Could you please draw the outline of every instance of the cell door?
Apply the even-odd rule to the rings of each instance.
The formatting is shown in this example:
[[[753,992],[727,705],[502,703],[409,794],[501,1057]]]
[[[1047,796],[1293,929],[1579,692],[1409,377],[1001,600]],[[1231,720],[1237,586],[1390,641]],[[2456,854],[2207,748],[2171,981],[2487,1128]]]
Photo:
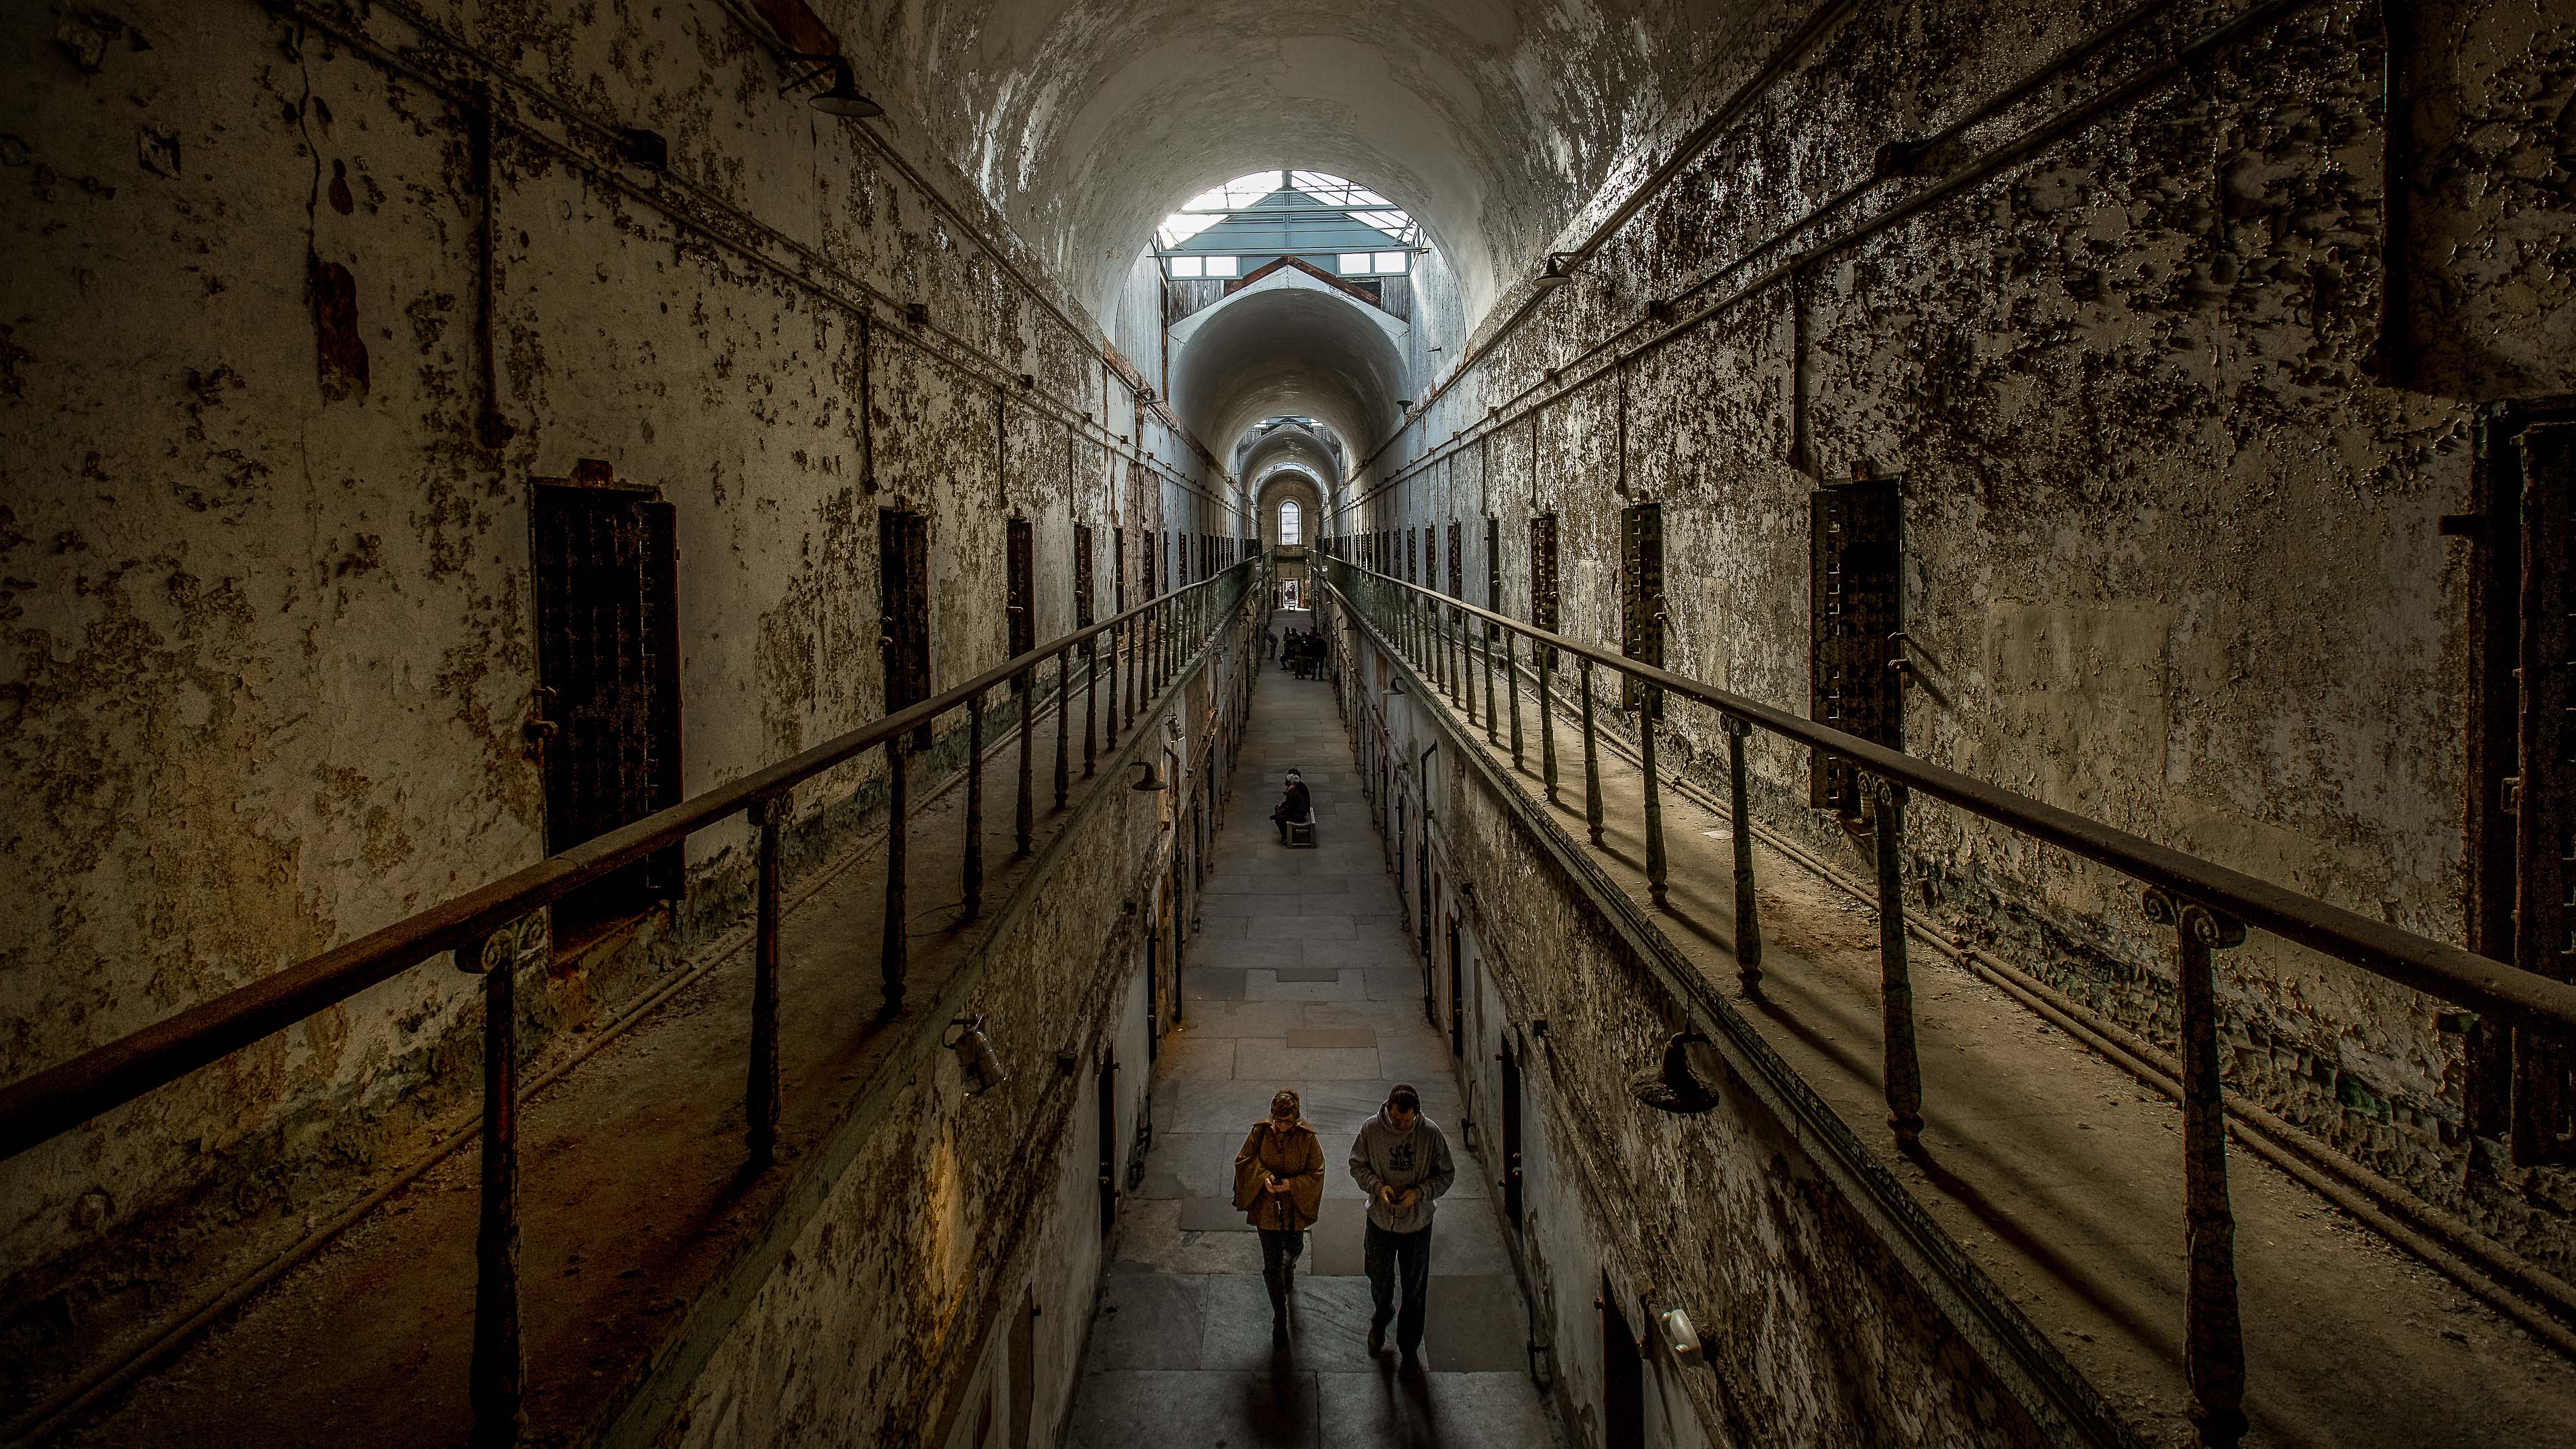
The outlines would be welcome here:
[[[1305,607],[1302,601],[1300,580],[1291,578],[1282,580],[1281,593],[1284,608],[1288,610],[1301,610]]]
[[[1021,516],[1006,519],[1006,657],[1016,657],[1035,649],[1033,522]],[[1013,680],[1015,693],[1025,681]]]
[[[1104,1244],[1114,1225],[1118,1192],[1116,1182],[1118,1144],[1116,1126],[1116,1076],[1119,1068],[1113,1053],[1104,1054],[1097,1073],[1095,1122],[1098,1144],[1098,1229]]]
[[[1622,511],[1622,654],[1659,668],[1664,664],[1667,621],[1665,602],[1663,521],[1660,503],[1643,503]],[[1622,674],[1622,709],[1634,712],[1645,702],[1645,687],[1636,677]],[[1662,718],[1659,700],[1655,717]]]
[[[1447,931],[1449,1004],[1450,1010],[1449,1034],[1453,1057],[1463,1058],[1464,1026],[1463,978],[1461,932],[1454,911],[1449,918]]]
[[[2487,579],[2490,701],[2474,751],[2483,774],[2510,758],[2513,773],[2492,783],[2494,806],[2472,810],[2473,834],[2483,844],[2477,943],[2489,953],[2551,979],[2576,982],[2576,408],[2502,409],[2484,424],[2485,552],[2505,579]],[[2472,1042],[2472,1114],[2486,1131],[2508,1124],[2512,1159],[2521,1166],[2576,1163],[2576,1041],[2544,1028],[2482,1023]],[[2496,718],[2497,705],[2511,708],[2510,720]]]
[[[926,515],[910,510],[880,509],[880,646],[883,662],[885,713],[892,714],[928,698],[931,691],[930,620]],[[912,736],[913,749],[926,749],[930,742],[930,726],[924,723]]]
[[[1501,1157],[1503,1208],[1507,1220],[1517,1229],[1523,1222],[1522,1164],[1523,1127],[1523,1087],[1519,1057],[1507,1038],[1500,1053],[1501,1081]]]
[[[1899,582],[1902,494],[1898,479],[1858,480],[1811,493],[1811,719],[1892,749],[1903,749],[1903,712],[1898,673],[1889,667],[1897,646],[1891,636],[1902,628]],[[1843,758],[1811,750],[1810,805],[1851,817],[1864,813],[1853,767]]]
[[[559,853],[679,802],[682,785],[674,507],[637,490],[547,485],[534,490],[531,539],[539,673],[552,733],[544,749],[547,849]],[[567,896],[553,907],[552,927],[557,947],[577,946],[682,890],[684,857],[677,845]]]
[[[1095,582],[1093,561],[1094,537],[1092,526],[1078,523],[1074,529],[1074,602],[1077,628],[1089,627],[1096,622]]]
[[[1605,1273],[1601,1281],[1601,1319],[1604,1374],[1603,1391],[1604,1442],[1607,1449],[1645,1449],[1643,1360],[1635,1335],[1621,1307],[1618,1293]]]

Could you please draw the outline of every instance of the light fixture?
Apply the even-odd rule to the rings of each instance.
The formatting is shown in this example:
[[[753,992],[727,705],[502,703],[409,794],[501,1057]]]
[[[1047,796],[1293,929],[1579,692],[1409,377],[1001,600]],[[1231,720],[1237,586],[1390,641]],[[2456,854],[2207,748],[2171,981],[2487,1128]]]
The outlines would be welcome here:
[[[809,103],[815,110],[844,119],[863,120],[883,116],[883,108],[856,88],[853,69],[846,58],[836,55],[790,52],[789,59],[822,62],[818,67],[781,88],[782,96],[828,74],[832,77],[832,86],[810,98]]]
[[[1659,1313],[1655,1320],[1677,1365],[1688,1367],[1705,1363],[1706,1359],[1702,1336],[1684,1309],[1674,1308]]]
[[[1551,289],[1572,280],[1572,253],[1551,252],[1543,272],[1533,279],[1533,284],[1542,289]]]
[[[983,1030],[984,1016],[977,1014],[955,1018],[942,1044],[956,1054],[960,1070],[962,1094],[969,1098],[983,1095],[1004,1080],[1005,1073]]]
[[[1721,1099],[1718,1091],[1701,1080],[1689,1060],[1688,1046],[1694,1042],[1705,1044],[1709,1039],[1693,1029],[1670,1036],[1659,1068],[1634,1075],[1630,1083],[1631,1095],[1650,1108],[1681,1115],[1697,1115],[1711,1110]]]
[[[1150,761],[1139,760],[1134,762],[1134,766],[1141,772],[1139,778],[1130,788],[1140,792],[1159,792],[1167,787]]]

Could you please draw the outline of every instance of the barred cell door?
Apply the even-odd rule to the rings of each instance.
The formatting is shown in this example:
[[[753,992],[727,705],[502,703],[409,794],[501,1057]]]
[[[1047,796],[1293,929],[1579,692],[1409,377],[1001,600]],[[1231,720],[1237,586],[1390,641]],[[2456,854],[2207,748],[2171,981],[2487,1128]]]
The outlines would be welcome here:
[[[2517,667],[2519,771],[2509,790],[2517,824],[2516,964],[2559,981],[2576,981],[2576,420],[2539,422],[2519,430],[2510,443],[2521,474],[2520,617]],[[2538,1027],[2516,1027],[2512,1045],[2513,1160],[2524,1165],[2576,1163],[2576,1044],[2565,1033]]]
[[[547,849],[559,853],[678,802],[682,786],[674,507],[639,491],[607,487],[546,485],[534,491],[531,538],[540,679],[550,731],[544,745]],[[557,947],[576,946],[681,890],[683,858],[675,846],[568,896],[554,906],[553,929]]]
[[[1903,627],[1900,608],[1901,486],[1897,479],[1878,479],[1836,485],[1811,493],[1811,719],[1894,750],[1904,747],[1902,699],[1897,671],[1890,666],[1898,645],[1892,636]],[[1853,767],[1842,757],[1811,751],[1810,804],[1854,817],[1864,812]]]
[[[884,712],[891,715],[928,697],[931,691],[930,618],[926,515],[910,510],[880,509],[880,648],[883,656]],[[931,739],[930,726],[926,723],[913,733],[912,749],[927,749]]]

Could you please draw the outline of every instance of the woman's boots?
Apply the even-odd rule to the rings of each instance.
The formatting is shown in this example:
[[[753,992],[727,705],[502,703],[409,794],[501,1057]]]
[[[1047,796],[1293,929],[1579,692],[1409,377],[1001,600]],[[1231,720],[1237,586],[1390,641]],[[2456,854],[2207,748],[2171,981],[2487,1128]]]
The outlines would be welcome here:
[[[1283,1254],[1278,1258],[1275,1268],[1265,1274],[1274,1313],[1273,1324],[1273,1350],[1285,1350],[1289,1345],[1288,1299],[1293,1280],[1294,1258]]]

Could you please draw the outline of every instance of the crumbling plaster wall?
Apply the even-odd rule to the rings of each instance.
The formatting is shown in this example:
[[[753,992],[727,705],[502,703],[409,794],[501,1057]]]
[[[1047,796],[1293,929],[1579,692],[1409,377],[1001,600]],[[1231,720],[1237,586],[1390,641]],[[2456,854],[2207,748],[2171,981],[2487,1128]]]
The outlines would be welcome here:
[[[875,510],[902,501],[932,516],[935,689],[1003,658],[1002,515],[1017,508],[1039,522],[1039,637],[1071,627],[1072,523],[1096,523],[1101,618],[1113,600],[1107,528],[1239,515],[1243,501],[1134,396],[1139,380],[952,173],[844,124],[776,94],[781,72],[732,7],[713,0],[608,12],[496,4],[324,8],[102,0],[12,7],[1,21],[0,170],[11,264],[0,287],[0,629],[6,629],[6,826],[0,838],[0,971],[9,1003],[0,1077],[19,1078],[530,862],[545,851],[541,777],[522,736],[537,684],[526,535],[533,480],[598,475],[656,490],[677,508],[685,792],[700,791],[881,714]],[[0,1188],[0,1272],[55,1325],[147,1277],[165,1242],[57,1296],[67,1251],[185,1206],[207,1223],[307,1209],[464,1097],[477,1051],[470,980],[432,962],[8,1164]],[[669,959],[656,927],[631,951],[559,972],[521,999],[546,1028],[596,1017]],[[837,834],[876,798],[873,757],[802,793],[805,835]],[[746,832],[718,827],[691,842],[695,897],[738,900]],[[491,97],[489,344],[480,330],[482,178],[471,115]],[[619,158],[615,127],[650,127],[668,142],[667,170]]]
[[[1039,1310],[1032,1332],[1035,1442],[1051,1442],[1069,1404],[1106,1254],[1098,1219],[1097,1084],[1103,1059],[1114,1056],[1112,1177],[1122,1183],[1149,1092],[1145,943],[1177,841],[1165,814],[1200,788],[1213,760],[1185,760],[1164,795],[1112,789],[1084,822],[1079,847],[985,961],[966,1009],[981,1014],[1007,1079],[982,1097],[962,1098],[953,1058],[937,1052],[886,1117],[868,1126],[859,1157],[795,1234],[793,1246],[707,1355],[659,1439],[685,1446],[945,1444],[951,1421],[973,1424],[996,1383],[1007,1382],[1011,1318],[1029,1293]],[[1224,667],[1196,674],[1168,713],[1203,719],[1233,683]],[[1142,738],[1159,738],[1161,718],[1146,718]]]
[[[1808,709],[1807,493],[1858,468],[1906,479],[1904,613],[1926,687],[1907,694],[1907,747],[1932,759],[2446,941],[2463,938],[2468,671],[2465,544],[2437,536],[2438,515],[2471,508],[2472,431],[2479,399],[2570,388],[2576,25],[2541,8],[2452,5],[2421,19],[2409,385],[2382,382],[2380,12],[2360,2],[2301,5],[2127,105],[1858,243],[1770,271],[1923,190],[1928,181],[1886,181],[1782,245],[1783,229],[1871,175],[1879,145],[1931,134],[2115,17],[2113,4],[1910,7],[1860,3],[1361,479],[1355,531],[1498,516],[1509,610],[1528,616],[1528,518],[1561,514],[1566,632],[1616,646],[1618,509],[1644,499],[1665,504],[1671,667],[1798,713]],[[2443,1004],[2261,936],[2220,959],[2234,1085],[2562,1272],[2576,1257],[2567,1174],[2517,1171],[2464,1130],[2464,1018]],[[1908,818],[1911,865],[1944,916],[2132,1026],[2171,1039],[2170,943],[2142,918],[2133,885],[1929,804]],[[1931,179],[2158,62],[2242,7],[2178,3],[1924,165]],[[1804,803],[1805,752],[1761,740],[1753,753],[1766,820],[1850,850]],[[1703,772],[1723,744],[1708,714],[1677,709],[1666,759]],[[1723,95],[1760,57],[1746,55],[1709,90]],[[1722,303],[1654,349],[1639,343]]]
[[[1476,972],[1475,1042],[1460,1057],[1469,1115],[1489,1153],[1501,1128],[1499,1053],[1507,1042],[1523,1064],[1522,1228],[1514,1245],[1533,1314],[1532,1334],[1578,1443],[1602,1443],[1602,1279],[1607,1275],[1632,1330],[1649,1335],[1646,1305],[1682,1308],[1710,1333],[1711,1368],[1683,1368],[1650,1342],[1646,1352],[1651,1410],[1672,1427],[1660,1441],[1806,1446],[2038,1444],[2043,1436],[1798,1143],[1795,1126],[1777,1121],[1740,1085],[1712,1111],[1688,1118],[1655,1112],[1629,1095],[1630,1074],[1656,1061],[1684,1012],[1480,777],[1442,748],[1419,780],[1402,782],[1412,829],[1428,814],[1436,874],[1475,885],[1461,918]],[[1380,693],[1374,701],[1394,758],[1416,762],[1441,736],[1402,697]],[[1454,888],[1434,898],[1443,919],[1462,911]],[[1363,677],[1379,677],[1370,645],[1359,645]],[[1415,910],[1415,877],[1404,875],[1404,908]],[[1354,729],[1379,728],[1365,713]]]

